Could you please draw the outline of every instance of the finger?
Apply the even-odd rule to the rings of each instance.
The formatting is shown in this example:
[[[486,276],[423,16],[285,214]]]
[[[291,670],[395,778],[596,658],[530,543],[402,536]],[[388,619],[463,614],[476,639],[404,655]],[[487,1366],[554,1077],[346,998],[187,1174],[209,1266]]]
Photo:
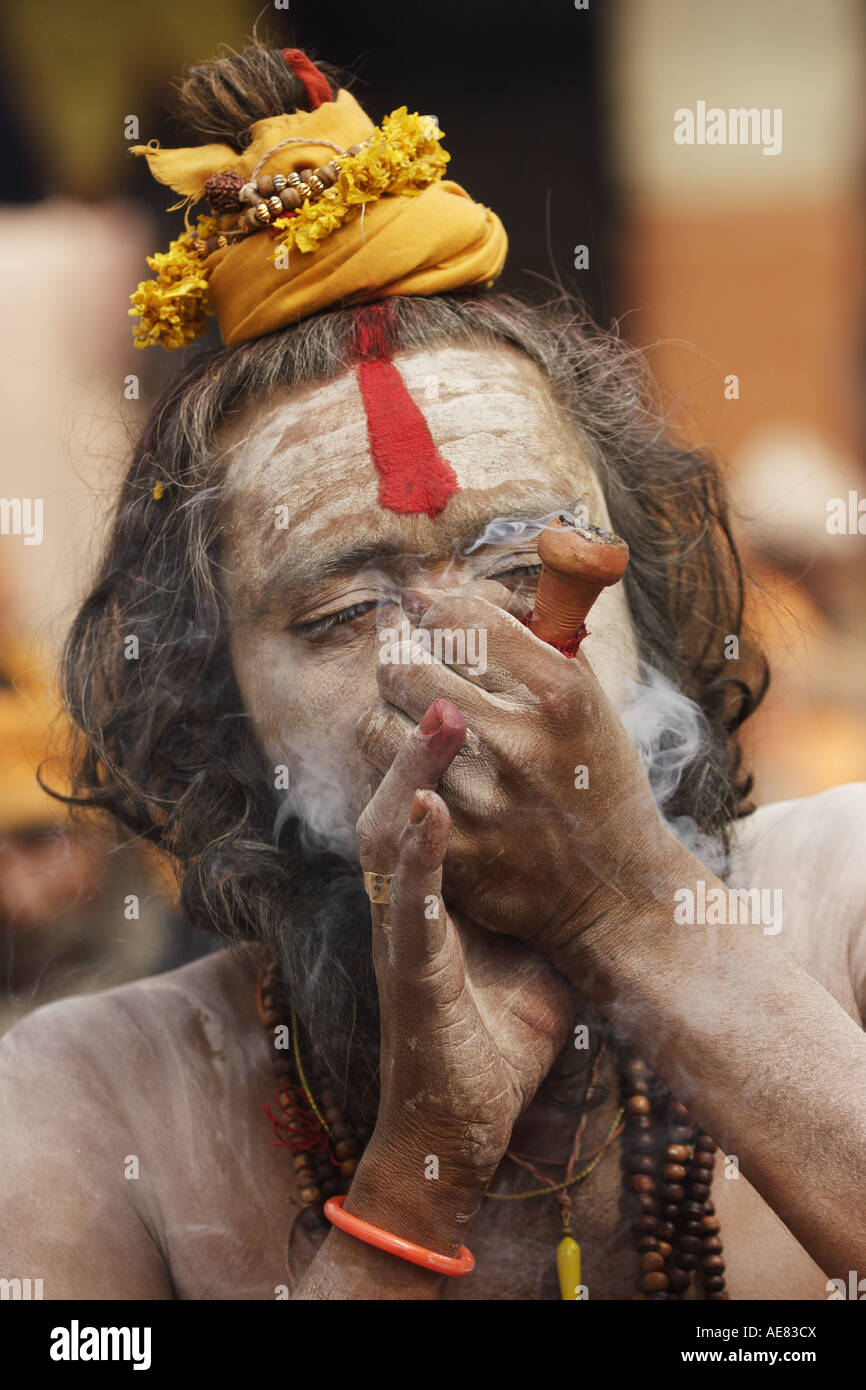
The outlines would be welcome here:
[[[366,708],[356,723],[355,730],[359,746],[365,759],[383,774],[387,772],[402,745],[415,729],[416,723],[407,715],[381,700],[379,704]]]
[[[427,645],[429,634],[421,642],[408,638],[383,648],[377,670],[377,686],[383,700],[417,721],[438,697],[460,708],[469,723],[489,717],[491,697],[480,686],[479,682],[465,679],[445,661],[437,659]],[[442,646],[443,655],[451,657],[454,634],[434,634],[433,641]]]
[[[390,890],[390,900],[386,913],[390,923],[391,959],[398,972],[417,975],[432,963],[441,949],[446,937],[446,913],[442,897],[442,866],[447,850],[450,827],[450,815],[444,802],[435,792],[419,789],[413,796],[409,819],[400,836],[397,864]]]
[[[400,833],[407,820],[416,789],[434,789],[464,742],[467,727],[461,711],[448,700],[433,700],[416,729],[406,736],[396,753],[382,781],[358,821],[358,842],[363,867],[378,872],[391,872],[390,865],[394,860]]]
[[[453,809],[458,806],[464,811],[479,813],[488,804],[494,765],[485,747],[471,729],[467,729],[465,740],[439,782],[439,789]],[[384,702],[365,711],[356,725],[356,731],[362,753],[366,760],[382,774],[387,774],[399,751],[416,727],[410,718]]]
[[[468,598],[482,599],[521,621],[532,609],[532,593],[512,589],[494,580],[475,580],[461,586],[460,594]]]
[[[483,599],[520,619],[526,616],[532,605],[531,598],[527,593],[516,592],[497,581],[478,579],[459,586],[461,595]],[[430,605],[442,596],[442,591],[412,588],[401,591],[401,604],[410,619],[417,624]]]
[[[462,592],[445,595],[429,606],[420,622],[424,629],[434,628],[444,632],[478,627],[478,635],[472,639],[474,653],[479,654],[486,671],[475,684],[482,687],[500,710],[514,709],[522,713],[529,708],[536,708],[540,700],[555,707],[564,707],[582,670],[568,657],[537,637],[526,624],[482,598],[465,598]],[[476,717],[471,702],[456,693],[451,698],[457,699],[470,721]],[[466,647],[468,653],[470,642],[467,634]]]
[[[518,698],[526,688],[520,672],[534,662],[536,654],[523,619],[529,611],[529,603],[495,581],[477,581],[450,592],[413,590],[404,592],[401,600],[417,627],[410,640],[465,680],[486,691]]]
[[[521,619],[524,615],[516,616],[483,596],[467,594],[462,590],[441,595],[428,606],[420,620],[419,626],[424,629],[457,630],[474,628],[483,629],[487,635],[487,651],[489,670],[503,680],[515,684],[519,682],[516,672],[534,667],[540,652],[550,653],[552,649],[533,635],[528,627]]]
[[[537,639],[519,623],[517,639],[491,646],[488,615],[498,613],[503,622],[516,623],[510,616],[484,602],[483,611],[451,613],[444,625],[427,621],[408,638],[383,648],[377,670],[377,682],[381,698],[416,721],[437,696],[459,705],[470,725],[509,713],[522,713],[535,697],[533,692],[540,678],[543,684],[552,682],[558,688],[563,672],[549,669],[552,659],[562,665],[567,660]]]

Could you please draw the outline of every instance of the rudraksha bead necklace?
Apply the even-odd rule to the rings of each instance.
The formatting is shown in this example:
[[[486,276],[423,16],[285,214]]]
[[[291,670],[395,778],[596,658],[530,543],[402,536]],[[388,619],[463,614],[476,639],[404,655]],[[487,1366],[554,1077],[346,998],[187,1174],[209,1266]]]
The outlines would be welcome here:
[[[323,1237],[330,1228],[322,1210],[324,1202],[331,1196],[347,1192],[361,1152],[370,1132],[366,1127],[352,1125],[340,1107],[314,1054],[302,1059],[299,1031],[293,1007],[288,1005],[288,1019],[281,1002],[277,967],[273,962],[259,972],[257,996],[259,1015],[266,1031],[277,1081],[276,1113],[269,1104],[263,1108],[271,1123],[277,1143],[293,1151],[295,1172],[305,1229],[313,1236],[318,1231]],[[291,1047],[280,1049],[275,1046],[275,1029],[287,1027]],[[314,1086],[320,1101],[315,1100]]]

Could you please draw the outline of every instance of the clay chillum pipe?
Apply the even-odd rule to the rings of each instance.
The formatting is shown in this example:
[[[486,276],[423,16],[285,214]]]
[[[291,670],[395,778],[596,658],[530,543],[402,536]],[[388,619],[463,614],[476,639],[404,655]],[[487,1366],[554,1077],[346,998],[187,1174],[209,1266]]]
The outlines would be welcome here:
[[[613,533],[594,526],[575,525],[563,515],[548,524],[539,536],[537,547],[542,566],[538,582],[534,607],[529,622],[530,630],[542,640],[562,646],[581,633],[589,611],[603,588],[619,581],[625,573],[629,559],[628,544]]]

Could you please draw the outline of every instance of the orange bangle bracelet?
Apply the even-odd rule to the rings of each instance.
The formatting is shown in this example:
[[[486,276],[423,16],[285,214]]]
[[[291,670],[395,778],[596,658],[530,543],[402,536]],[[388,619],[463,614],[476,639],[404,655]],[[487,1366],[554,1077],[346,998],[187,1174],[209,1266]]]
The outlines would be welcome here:
[[[466,1247],[461,1246],[456,1257],[446,1256],[422,1247],[371,1224],[343,1210],[345,1195],[330,1197],[324,1206],[324,1214],[331,1223],[347,1233],[372,1246],[434,1272],[454,1276],[466,1275],[475,1268],[474,1254]]]

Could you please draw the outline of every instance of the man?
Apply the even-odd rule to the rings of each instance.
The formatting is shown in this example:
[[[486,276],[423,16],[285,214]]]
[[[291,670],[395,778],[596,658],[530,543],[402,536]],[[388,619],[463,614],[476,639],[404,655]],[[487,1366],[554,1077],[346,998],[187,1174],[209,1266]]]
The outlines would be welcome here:
[[[50,783],[56,785],[63,776],[57,695],[46,675],[51,666],[46,656],[16,636],[14,624],[0,608],[0,1035],[33,1008],[70,994],[91,993],[192,959],[190,951],[182,955],[171,938],[170,923],[136,853],[128,844],[114,844],[92,823],[69,825],[59,802],[44,791],[36,776],[40,764]]]
[[[266,279],[259,231],[207,252],[224,338],[243,345],[194,364],[152,415],[125,483],[105,567],[71,634],[66,676],[71,709],[84,734],[78,790],[172,853],[183,867],[183,904],[190,918],[272,950],[306,1036],[347,1115],[371,1126],[344,1205],[355,1226],[316,1242],[292,1216],[312,1201],[293,1175],[314,1160],[272,1145],[260,1107],[272,1092],[277,1025],[266,1039],[254,998],[261,951],[223,951],[171,974],[43,1010],[15,1029],[2,1048],[4,1265],[41,1269],[47,1298],[557,1298],[553,1250],[567,1219],[582,1248],[581,1297],[615,1299],[677,1292],[661,1242],[648,1234],[639,1261],[621,1205],[616,1054],[623,1034],[723,1151],[711,1189],[723,1241],[730,1297],[819,1299],[862,1255],[866,966],[856,826],[864,792],[850,787],[736,820],[746,789],[738,778],[735,731],[757,698],[752,676],[726,667],[724,639],[741,624],[740,576],[712,463],[666,444],[640,398],[628,353],[588,328],[493,297],[397,292],[369,251],[405,210],[394,191],[372,197],[334,232],[281,280]],[[256,135],[246,154],[220,148],[210,163],[255,185],[261,135],[290,162],[326,137],[341,150],[350,191],[371,172],[345,104],[296,57],[251,50],[192,78],[190,109],[228,89]],[[532,607],[543,519],[579,509],[592,524],[624,534],[632,550],[628,580],[599,597],[586,646],[572,660],[541,641],[520,621]],[[399,241],[453,288],[493,277],[502,258],[486,209],[465,245],[418,249],[419,226],[445,227],[416,188]],[[371,308],[344,308],[300,323],[335,264],[358,269]],[[138,300],[152,334],[185,333],[195,318],[167,281]],[[775,905],[745,921],[679,911],[684,903],[729,900],[717,872]],[[275,127],[254,94],[284,83],[292,124]],[[564,1208],[545,1192],[580,1150],[583,1174]],[[411,634],[473,634],[435,656]],[[652,1086],[638,1080],[624,1099],[634,1116],[649,1111]],[[426,1267],[392,1253],[396,1236],[430,1254]],[[466,1268],[465,1245],[476,1263],[466,1278],[435,1272],[436,1256]],[[314,187],[304,169],[306,225],[316,228]],[[244,184],[225,178],[210,187],[216,202]],[[527,1164],[542,1197],[522,1200]],[[187,192],[191,151],[171,184]],[[655,1199],[636,1166],[633,1192]],[[371,1244],[371,1226],[387,1233],[390,1250]]]

